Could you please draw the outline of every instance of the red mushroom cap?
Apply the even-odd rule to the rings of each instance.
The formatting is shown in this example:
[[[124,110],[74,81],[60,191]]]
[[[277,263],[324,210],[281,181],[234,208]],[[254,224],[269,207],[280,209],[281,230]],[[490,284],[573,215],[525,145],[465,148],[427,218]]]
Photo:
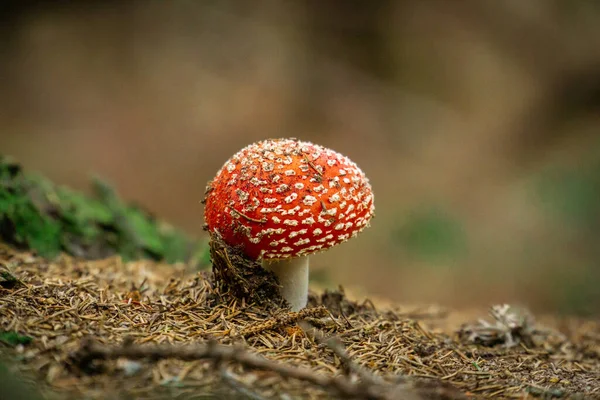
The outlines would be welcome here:
[[[282,259],[307,255],[330,248],[355,236],[368,225],[374,211],[374,201],[371,187],[367,178],[354,162],[339,153],[315,144],[289,139],[259,141],[244,148],[227,161],[207,188],[205,203],[205,221],[210,231],[219,233],[225,242],[232,246],[242,245],[247,256],[252,259]]]

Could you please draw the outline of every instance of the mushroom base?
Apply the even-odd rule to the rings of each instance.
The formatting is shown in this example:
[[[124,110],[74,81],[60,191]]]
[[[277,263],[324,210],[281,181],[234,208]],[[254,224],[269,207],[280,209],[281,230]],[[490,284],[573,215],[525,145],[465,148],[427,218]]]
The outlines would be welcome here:
[[[298,311],[306,307],[308,298],[309,266],[309,257],[305,256],[296,258],[279,260],[263,260],[262,263],[263,268],[274,273],[278,280],[281,286],[280,291],[282,297],[288,302],[291,307],[292,311]]]

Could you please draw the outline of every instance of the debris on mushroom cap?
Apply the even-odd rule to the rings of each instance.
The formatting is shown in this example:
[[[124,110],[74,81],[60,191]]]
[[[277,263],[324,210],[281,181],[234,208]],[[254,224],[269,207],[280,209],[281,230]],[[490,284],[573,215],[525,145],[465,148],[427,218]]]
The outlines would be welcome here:
[[[355,236],[368,225],[374,211],[374,199],[369,181],[356,164],[346,157],[334,151],[312,143],[289,139],[277,139],[258,142],[244,148],[227,161],[207,188],[205,203],[205,221],[210,231],[219,233],[225,242],[232,246],[241,245],[249,259],[282,259],[307,255],[330,248]]]

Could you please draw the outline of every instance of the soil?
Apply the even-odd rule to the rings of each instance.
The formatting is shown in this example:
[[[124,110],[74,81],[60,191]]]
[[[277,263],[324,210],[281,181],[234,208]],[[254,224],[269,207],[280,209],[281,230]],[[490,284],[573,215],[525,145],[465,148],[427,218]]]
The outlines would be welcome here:
[[[342,289],[312,291],[308,308],[298,313],[288,311],[280,299],[271,300],[273,280],[267,273],[262,279],[245,279],[242,272],[228,271],[239,266],[234,251],[213,243],[213,257],[217,256],[214,271],[192,271],[184,264],[168,265],[149,260],[125,263],[118,257],[89,261],[63,255],[52,261],[0,244],[0,354],[9,371],[0,370],[0,383],[5,389],[6,372],[34,385],[37,398],[240,398],[263,399],[316,398],[410,399],[501,398],[600,398],[600,323],[596,320],[550,317],[533,318],[527,311],[498,305],[488,317],[485,308],[464,313],[437,307],[408,307],[365,298],[357,299]],[[235,284],[223,281],[228,277],[242,276]],[[258,296],[243,296],[253,292],[253,285],[260,287]]]

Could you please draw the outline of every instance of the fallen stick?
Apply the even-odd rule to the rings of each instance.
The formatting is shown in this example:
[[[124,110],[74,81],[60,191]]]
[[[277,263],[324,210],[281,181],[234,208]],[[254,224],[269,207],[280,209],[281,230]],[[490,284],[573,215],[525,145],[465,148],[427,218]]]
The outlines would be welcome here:
[[[119,346],[109,346],[103,345],[90,339],[85,339],[79,350],[71,356],[71,361],[83,371],[89,370],[92,363],[99,360],[114,360],[120,358],[126,358],[131,360],[148,359],[155,361],[163,359],[176,359],[188,361],[207,359],[216,363],[229,362],[234,362],[251,369],[271,371],[283,377],[295,379],[310,383],[327,390],[334,390],[345,398],[364,399],[389,399],[385,394],[387,388],[379,385],[365,384],[361,382],[352,382],[344,376],[336,376],[330,377],[303,367],[293,367],[273,361],[249,352],[242,346],[232,345],[223,345],[210,341],[204,344],[177,346],[169,345],[144,345],[126,344]]]
[[[210,360],[223,372],[223,362],[235,362],[249,369],[269,371],[277,374],[283,378],[289,378],[307,382],[330,392],[336,392],[341,398],[372,400],[415,400],[435,398],[449,398],[462,399],[466,397],[452,385],[430,380],[424,384],[403,376],[395,376],[395,382],[387,381],[354,363],[339,339],[333,337],[327,338],[317,329],[309,329],[308,324],[302,324],[305,332],[311,332],[317,342],[330,348],[346,366],[347,370],[360,379],[347,375],[328,376],[303,367],[294,367],[268,359],[250,352],[243,345],[222,345],[212,340],[204,344],[176,346],[172,345],[138,345],[127,342],[118,346],[105,346],[91,339],[84,339],[79,350],[71,356],[71,362],[83,371],[89,371],[95,361],[115,360],[121,358],[134,360],[147,359],[154,361],[165,359],[177,359],[185,361],[191,361],[203,359]],[[250,389],[235,385],[237,390],[249,391]],[[234,383],[231,379],[225,379],[230,386]],[[253,393],[255,398],[259,398],[258,393]]]
[[[375,375],[353,362],[339,338],[333,336],[327,337],[323,334],[323,332],[313,327],[306,322],[300,322],[299,324],[306,333],[311,333],[317,343],[328,347],[341,361],[345,365],[349,372],[356,374],[361,380],[363,386],[367,385],[380,387],[386,385],[386,383],[379,376]]]

